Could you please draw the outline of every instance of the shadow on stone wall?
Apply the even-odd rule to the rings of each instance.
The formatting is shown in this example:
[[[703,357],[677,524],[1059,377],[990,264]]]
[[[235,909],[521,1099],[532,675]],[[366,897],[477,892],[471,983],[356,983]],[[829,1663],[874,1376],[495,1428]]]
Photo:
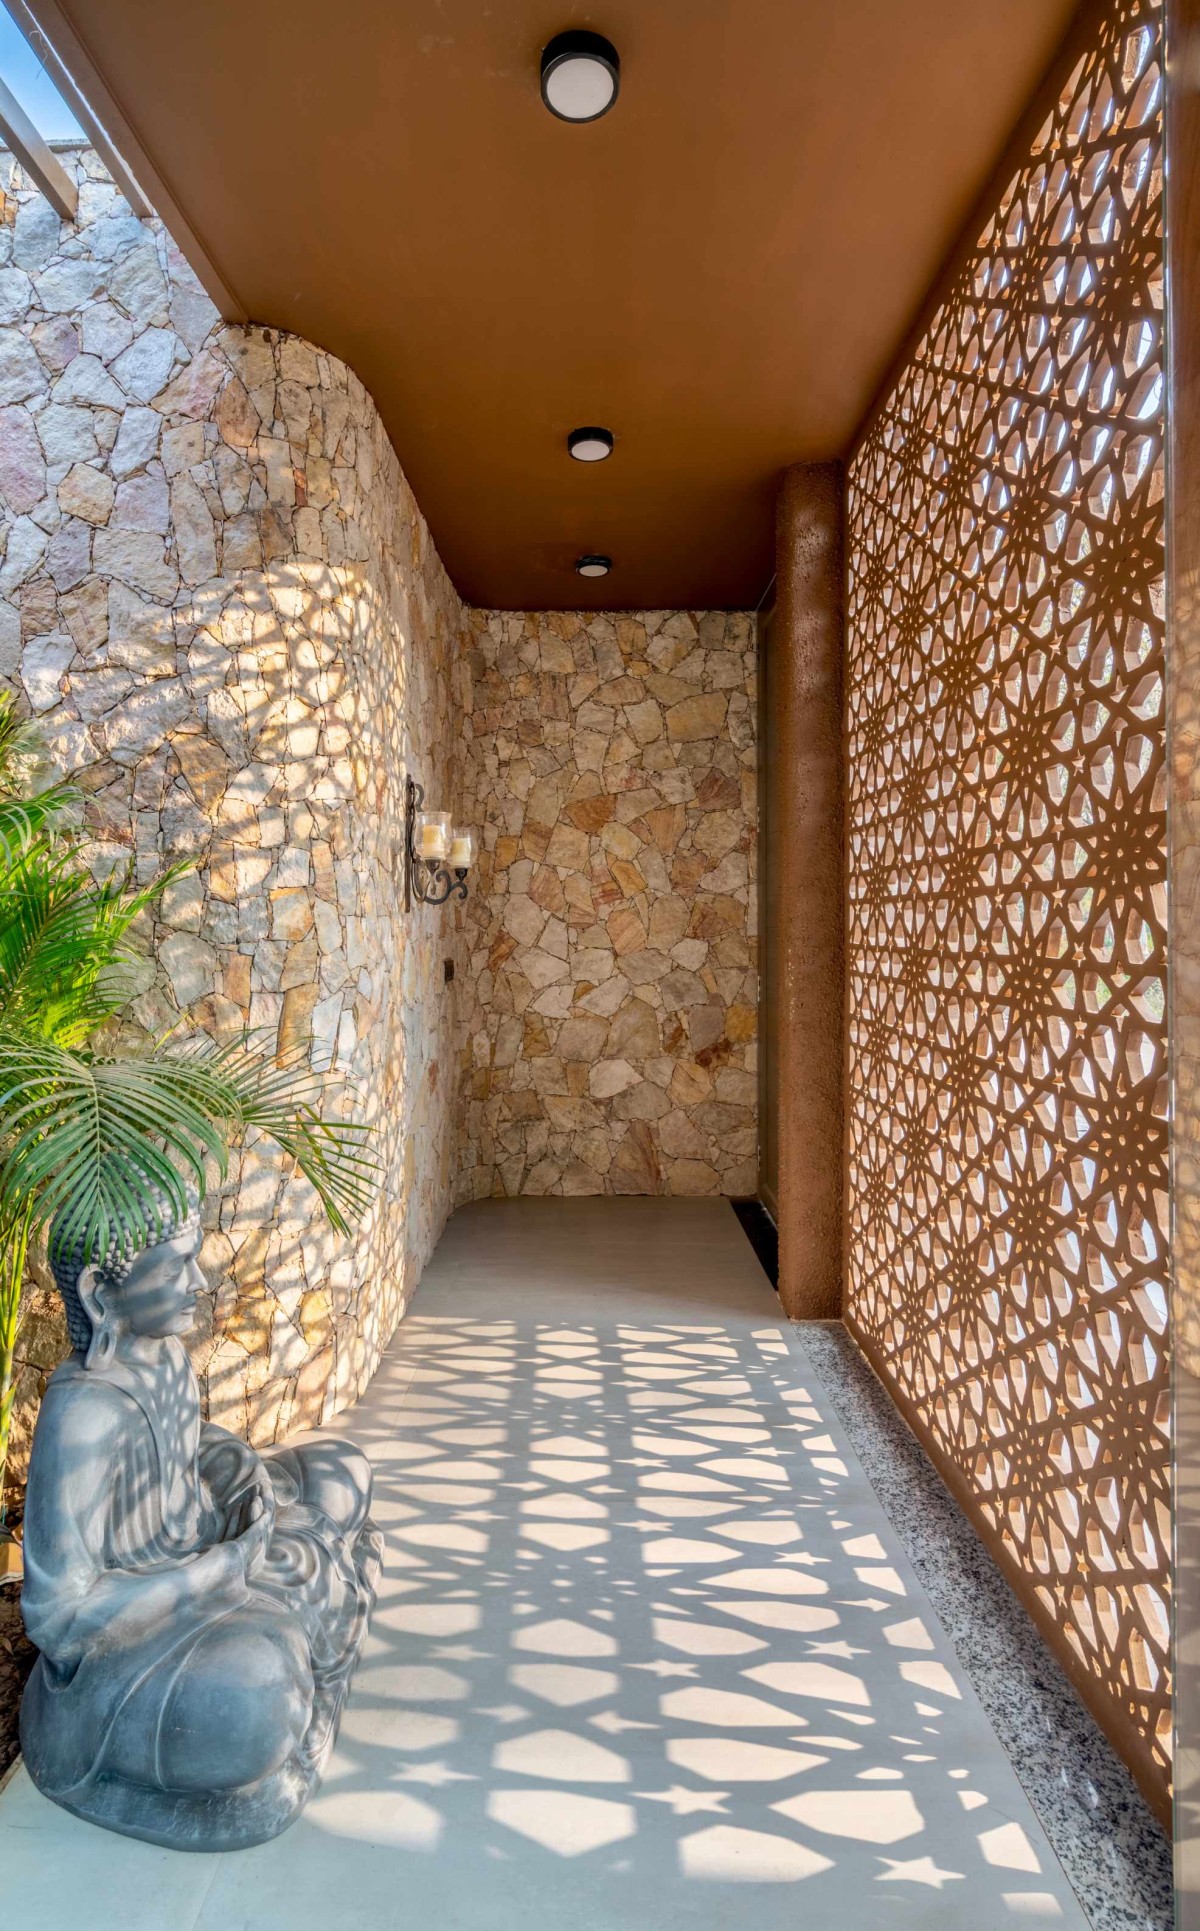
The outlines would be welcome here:
[[[64,156],[80,184],[78,221],[64,225],[10,162],[0,235],[7,261],[0,343],[0,482],[6,545],[0,573],[0,671],[23,691],[59,762],[84,788],[96,872],[131,863],[140,883],[181,855],[196,868],[171,887],[144,935],[151,958],[129,1021],[154,1036],[183,1021],[223,1038],[248,1026],[344,1075],[355,1116],[372,1121],[383,1172],[378,1204],[349,1243],[329,1233],[310,1188],[249,1144],[236,1159],[228,1187],[208,1203],[203,1263],[212,1288],[197,1331],[196,1363],[213,1417],[262,1443],[324,1418],[363,1389],[446,1219],[453,1169],[455,1022],[441,960],[455,946],[453,914],[402,911],[403,774],[412,763],[441,801],[458,802],[455,719],[467,703],[462,611],[366,391],[346,367],[301,340],[258,328],[225,328],[159,225],[135,221],[87,149]],[[34,1283],[22,1342],[13,1475],[20,1476],[39,1390],[66,1343],[52,1298]]]

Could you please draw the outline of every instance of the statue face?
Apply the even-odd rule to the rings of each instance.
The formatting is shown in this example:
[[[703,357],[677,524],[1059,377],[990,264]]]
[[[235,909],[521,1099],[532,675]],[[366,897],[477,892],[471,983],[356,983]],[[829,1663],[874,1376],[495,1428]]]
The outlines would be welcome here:
[[[200,1229],[152,1244],[138,1253],[122,1283],[104,1288],[105,1304],[127,1332],[156,1339],[188,1332],[193,1324],[197,1293],[206,1285],[197,1258],[203,1236]]]

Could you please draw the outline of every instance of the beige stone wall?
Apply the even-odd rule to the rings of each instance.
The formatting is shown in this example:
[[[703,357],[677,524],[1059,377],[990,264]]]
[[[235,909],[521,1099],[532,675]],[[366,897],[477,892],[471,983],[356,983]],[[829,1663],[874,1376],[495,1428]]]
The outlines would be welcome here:
[[[410,1296],[452,1203],[496,1191],[748,1192],[755,1176],[753,635],[746,615],[507,616],[465,611],[446,575],[370,399],[350,370],[305,342],[258,328],[226,329],[159,225],[134,221],[92,153],[63,154],[81,188],[77,221],[62,223],[6,156],[0,161],[0,672],[41,720],[59,763],[84,787],[96,872],[127,864],[141,881],[176,855],[195,861],[144,932],[153,959],[133,1005],[132,1030],[156,1035],[179,1020],[226,1038],[251,1025],[268,1044],[305,1046],[346,1079],[347,1105],[372,1126],[382,1179],[376,1207],[349,1242],[330,1234],[307,1187],[261,1146],[241,1151],[223,1193],[210,1195],[197,1365],[212,1416],[261,1442],[329,1416],[361,1391]],[[430,797],[485,829],[485,856],[466,908],[402,911],[403,783],[411,768]],[[12,1472],[19,1480],[41,1389],[66,1345],[56,1296],[35,1280],[22,1333]]]
[[[459,714],[470,704],[463,613],[367,394],[346,367],[301,341],[258,329],[225,329],[160,228],[135,221],[87,151],[63,156],[80,182],[79,220],[63,224],[4,158],[0,241],[0,672],[26,695],[62,763],[86,788],[96,870],[130,862],[140,880],[183,853],[196,869],[170,890],[147,937],[158,959],[132,1008],[138,1026],[157,1034],[181,1016],[219,1035],[259,1027],[266,1042],[312,1043],[317,1061],[345,1073],[357,1116],[372,1123],[383,1177],[376,1207],[350,1242],[330,1234],[307,1187],[254,1145],[240,1155],[223,1196],[212,1196],[203,1262],[212,1286],[196,1346],[212,1415],[262,1441],[332,1413],[363,1388],[445,1222],[452,1186],[456,1051],[442,959],[454,943],[454,911],[402,911],[403,774],[412,767],[439,804],[458,799]],[[41,1386],[64,1345],[52,1296],[34,1293],[23,1341],[16,1474]]]
[[[511,614],[471,611],[473,709],[467,723],[468,767],[486,843],[478,890],[467,909],[473,1002],[467,1030],[458,1197],[551,1193],[753,1193],[756,1180],[755,654],[752,618],[747,613]]]

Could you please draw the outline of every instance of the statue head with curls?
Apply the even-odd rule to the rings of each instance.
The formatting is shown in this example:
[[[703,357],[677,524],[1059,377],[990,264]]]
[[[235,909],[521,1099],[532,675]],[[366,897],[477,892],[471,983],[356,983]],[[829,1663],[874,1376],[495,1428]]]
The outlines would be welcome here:
[[[157,1338],[186,1333],[192,1325],[196,1296],[205,1283],[197,1261],[201,1238],[198,1196],[188,1188],[186,1213],[181,1214],[165,1192],[154,1189],[154,1207],[147,1210],[141,1241],[131,1229],[115,1234],[103,1255],[87,1250],[81,1237],[67,1244],[57,1237],[60,1221],[51,1228],[50,1262],[65,1309],[70,1341],[90,1369],[112,1357],[121,1335]]]

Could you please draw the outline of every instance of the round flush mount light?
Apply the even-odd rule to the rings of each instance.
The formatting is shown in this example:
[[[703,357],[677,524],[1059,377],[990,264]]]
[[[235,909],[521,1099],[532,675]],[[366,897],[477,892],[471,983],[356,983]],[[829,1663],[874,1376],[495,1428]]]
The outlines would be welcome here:
[[[578,575],[587,578],[600,578],[605,576],[612,570],[612,558],[597,554],[589,554],[578,557],[575,566]]]
[[[557,34],[544,48],[541,59],[541,91],[543,100],[552,113],[564,120],[582,123],[597,120],[615,104],[619,89],[620,63],[616,48],[604,36],[578,28]]]
[[[575,460],[587,463],[603,461],[612,453],[615,439],[612,432],[602,427],[589,426],[577,428],[570,432],[567,440],[569,453]]]

